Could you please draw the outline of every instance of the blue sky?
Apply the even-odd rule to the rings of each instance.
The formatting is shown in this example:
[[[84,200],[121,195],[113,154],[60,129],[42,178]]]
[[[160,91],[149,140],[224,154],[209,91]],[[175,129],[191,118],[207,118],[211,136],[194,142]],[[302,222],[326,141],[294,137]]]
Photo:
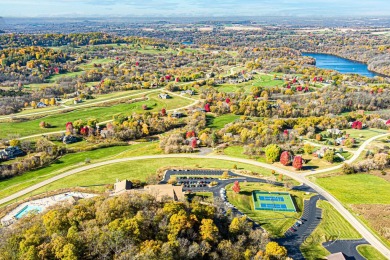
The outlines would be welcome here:
[[[288,16],[316,15],[325,16],[360,16],[383,15],[390,15],[390,0],[196,0],[82,0],[0,0],[0,16],[7,17],[35,17],[44,16],[48,17],[55,16],[164,16],[240,16],[244,15],[253,16],[271,16],[275,15]]]

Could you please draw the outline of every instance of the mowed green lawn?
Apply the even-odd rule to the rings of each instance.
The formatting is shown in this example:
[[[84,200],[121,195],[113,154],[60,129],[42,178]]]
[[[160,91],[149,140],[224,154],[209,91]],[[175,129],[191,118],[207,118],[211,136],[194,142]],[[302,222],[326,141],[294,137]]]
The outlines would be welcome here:
[[[274,80],[272,75],[269,75],[264,74],[260,75],[255,75],[253,80],[250,81],[237,84],[229,84],[229,83],[218,85],[216,88],[221,92],[236,92],[236,91],[241,89],[242,91],[249,94],[252,86],[268,87],[281,86],[285,83],[284,82],[283,80]]]
[[[49,83],[55,83],[58,79],[66,77],[70,77],[74,78],[86,72],[84,71],[78,71],[76,72],[71,72],[60,74],[55,75],[51,76],[46,79]]]
[[[322,178],[316,178],[315,180],[319,185],[323,187],[339,199],[342,203],[347,204],[390,204],[390,183],[383,179],[379,177],[373,175],[365,174],[354,174],[352,175],[341,175],[332,177]]]
[[[205,168],[226,169],[232,169],[235,164],[240,168],[255,172],[261,173],[263,175],[269,175],[271,174],[269,170],[250,165],[231,162],[232,163],[221,160],[178,158],[166,158],[164,159],[154,159],[131,161],[108,165],[81,172],[67,177],[52,183],[32,192],[26,196],[21,197],[19,199],[57,189],[82,186],[88,186],[92,187],[102,185],[115,183],[116,179],[138,179],[143,181],[147,180],[148,176],[156,174],[156,172],[159,168],[168,166],[177,167]],[[156,147],[149,147],[147,150],[146,146],[143,150],[145,154],[139,153],[140,149],[136,149],[131,152],[123,151],[115,157],[114,153],[109,159],[138,156],[148,154],[149,154],[148,150],[153,149],[157,152]],[[86,157],[81,155],[83,159],[80,162],[84,161]],[[11,194],[17,191],[18,190],[13,190]],[[97,162],[92,159],[92,163]],[[32,181],[28,186],[32,185]]]
[[[229,114],[225,114],[227,115],[223,115],[215,117],[211,115],[207,115],[206,117],[207,121],[207,127],[209,127],[215,129],[221,129],[226,125],[240,118],[240,116],[239,115]]]
[[[231,190],[232,185],[227,185],[227,193],[228,201],[234,205],[240,210],[258,223],[270,233],[272,237],[280,237],[284,235],[285,231],[295,223],[297,218],[301,216],[303,208],[304,199],[309,199],[311,195],[307,195],[303,192],[287,190],[286,188],[274,186],[269,184],[255,183],[240,183],[241,192],[237,194]],[[252,190],[269,191],[281,191],[290,193],[296,206],[297,212],[293,212],[254,210],[254,207],[252,197]]]
[[[331,206],[327,201],[318,200],[317,206],[322,209],[322,219],[320,223],[308,239],[305,240],[300,249],[306,259],[321,259],[325,257],[330,254],[322,245],[322,243],[330,240],[353,239],[360,239],[361,237],[359,233]]]
[[[357,248],[358,251],[365,259],[370,260],[386,260],[386,257],[385,257],[376,249],[372,246],[370,245],[359,245]]]
[[[142,108],[143,105],[147,105],[150,109],[147,111],[154,112],[159,111],[164,107],[167,109],[172,109],[191,104],[191,100],[184,99],[179,97],[175,97],[172,99],[162,100],[157,97],[158,94],[150,94],[150,100],[138,102],[130,104],[120,104],[107,107],[90,107],[69,112],[51,115],[38,119],[21,122],[12,122],[0,123],[0,138],[4,138],[11,134],[17,134],[22,137],[32,135],[65,130],[65,124],[70,121],[74,121],[80,119],[87,120],[91,118],[95,118],[100,122],[112,120],[113,116],[119,114],[130,115],[135,112],[140,113],[146,112]],[[48,123],[53,127],[50,128],[40,128],[39,124],[42,120]]]
[[[80,68],[84,70],[95,69],[94,64],[100,64],[102,65],[114,62],[116,61],[108,58],[104,58],[102,59],[94,59],[85,64],[79,65]]]

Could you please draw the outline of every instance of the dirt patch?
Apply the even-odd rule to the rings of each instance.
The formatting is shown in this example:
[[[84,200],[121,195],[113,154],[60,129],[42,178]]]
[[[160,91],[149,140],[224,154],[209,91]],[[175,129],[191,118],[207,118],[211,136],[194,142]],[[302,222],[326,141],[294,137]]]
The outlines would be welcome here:
[[[359,214],[363,216],[363,217],[373,229],[379,233],[379,234],[390,242],[390,205],[378,204],[355,204],[357,205],[352,205],[352,209]]]

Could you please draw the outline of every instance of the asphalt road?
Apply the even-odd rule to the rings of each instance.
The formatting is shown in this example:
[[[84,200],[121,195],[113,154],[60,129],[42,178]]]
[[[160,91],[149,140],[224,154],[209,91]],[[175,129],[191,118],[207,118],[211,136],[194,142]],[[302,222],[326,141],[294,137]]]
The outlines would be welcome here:
[[[205,156],[193,154],[168,154],[166,155],[156,155],[135,157],[118,159],[111,160],[88,165],[75,169],[71,170],[29,187],[0,200],[0,204],[3,204],[19,197],[27,194],[48,184],[61,179],[70,175],[98,167],[118,163],[138,160],[172,158],[197,158],[221,160],[243,163],[269,169],[288,176],[313,189],[320,195],[324,197],[362,236],[368,242],[386,257],[390,260],[390,250],[354,216],[332,195],[325,190],[304,177],[307,175],[339,169],[342,165],[337,166],[304,174],[290,171],[276,167],[276,166],[247,159],[237,158],[219,155],[209,155]],[[352,158],[347,161],[349,163],[357,159],[361,153],[370,142],[376,139],[389,135],[388,133],[371,138],[364,142],[360,148],[356,152]]]
[[[321,196],[317,195],[312,197],[304,202],[304,208],[303,213],[301,219],[304,219],[303,224],[296,228],[295,233],[289,230],[285,233],[285,237],[277,240],[276,241],[287,249],[289,257],[296,259],[304,259],[304,258],[300,250],[301,243],[309,243],[311,240],[311,235],[314,230],[319,224],[321,220],[322,214],[322,210],[316,207],[316,203]]]

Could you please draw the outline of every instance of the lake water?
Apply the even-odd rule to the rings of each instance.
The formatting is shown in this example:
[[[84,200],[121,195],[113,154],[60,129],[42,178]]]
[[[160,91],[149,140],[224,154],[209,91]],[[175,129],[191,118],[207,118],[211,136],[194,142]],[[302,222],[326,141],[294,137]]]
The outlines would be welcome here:
[[[332,69],[344,74],[357,74],[371,78],[378,75],[376,73],[369,71],[367,65],[362,63],[356,62],[336,56],[328,54],[306,53],[302,53],[303,56],[308,56],[312,57],[316,59],[316,67],[324,69]]]

